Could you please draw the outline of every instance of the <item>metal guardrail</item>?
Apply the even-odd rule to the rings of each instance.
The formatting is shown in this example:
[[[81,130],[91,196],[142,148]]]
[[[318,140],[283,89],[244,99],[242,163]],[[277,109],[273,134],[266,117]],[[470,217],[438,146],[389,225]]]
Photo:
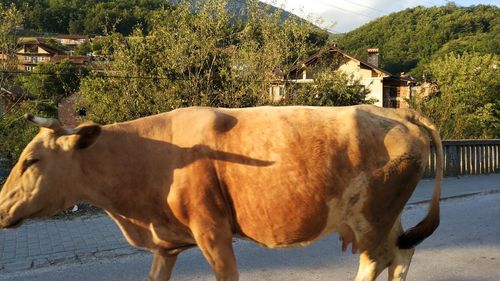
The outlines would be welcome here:
[[[487,140],[442,140],[444,159],[444,175],[447,176],[472,175],[495,173],[500,173],[500,139],[491,139]],[[428,163],[424,173],[424,177],[435,177],[436,156],[434,147],[431,143],[431,148]]]

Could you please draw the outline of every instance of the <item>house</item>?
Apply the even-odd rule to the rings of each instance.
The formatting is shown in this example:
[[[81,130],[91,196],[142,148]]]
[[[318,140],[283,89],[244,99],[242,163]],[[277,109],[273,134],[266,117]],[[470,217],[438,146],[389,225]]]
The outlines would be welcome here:
[[[16,52],[17,57],[19,65],[18,64],[18,69],[22,71],[33,71],[34,67],[39,63],[50,62],[53,57],[57,55],[63,55],[66,53],[62,50],[60,50],[53,46],[48,43],[45,39],[41,38],[32,39],[20,41],[19,46]]]
[[[58,35],[53,38],[58,41],[63,45],[69,47],[76,47],[85,42],[89,41],[89,37],[87,35],[67,34],[61,34],[63,35]]]
[[[32,71],[37,64],[42,63],[59,63],[64,60],[68,60],[77,65],[89,65],[92,61],[92,57],[87,56],[71,55],[51,45],[43,38],[34,38],[36,39],[24,40],[20,42],[16,53],[18,61],[18,69],[22,71]]]
[[[390,107],[395,108],[408,107],[406,100],[411,97],[411,88],[417,82],[408,75],[402,75],[396,76],[383,69],[378,66],[380,58],[379,49],[374,48],[367,50],[368,56],[368,61],[364,61],[353,56],[334,46],[324,51],[318,52],[312,56],[301,65],[295,67],[286,74],[283,80],[278,80],[274,82],[270,89],[270,93],[272,101],[278,101],[286,96],[286,84],[314,83],[314,79],[315,75],[319,70],[334,66],[338,70],[359,79],[360,83],[371,91],[367,98],[376,100],[375,105],[383,107]]]

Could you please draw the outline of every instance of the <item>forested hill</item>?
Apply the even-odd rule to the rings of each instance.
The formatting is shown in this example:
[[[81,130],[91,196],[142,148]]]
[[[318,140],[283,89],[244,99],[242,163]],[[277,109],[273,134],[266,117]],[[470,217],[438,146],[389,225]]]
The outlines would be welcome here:
[[[76,0],[69,1],[63,0],[0,0],[0,5],[8,6],[14,4],[17,8],[23,12],[25,30],[41,33],[80,34],[91,35],[101,35],[106,32],[116,31],[128,36],[136,26],[140,26],[147,30],[148,26],[148,20],[154,10],[161,9],[170,9],[180,2],[180,0]],[[248,0],[229,0],[227,6],[229,14],[234,15],[244,15]],[[259,3],[262,7],[267,8],[271,11],[280,10],[285,17],[292,15],[278,8],[263,3]],[[195,0],[189,0],[191,3]]]
[[[382,17],[346,34],[337,40],[340,47],[362,58],[366,58],[366,48],[379,47],[381,54],[381,66],[393,73],[412,71],[413,76],[421,78],[423,66],[432,60],[451,52],[459,53],[472,52],[500,54],[500,7],[482,5],[467,7],[460,7],[453,4],[449,4],[445,6],[425,8],[419,7],[408,9]]]

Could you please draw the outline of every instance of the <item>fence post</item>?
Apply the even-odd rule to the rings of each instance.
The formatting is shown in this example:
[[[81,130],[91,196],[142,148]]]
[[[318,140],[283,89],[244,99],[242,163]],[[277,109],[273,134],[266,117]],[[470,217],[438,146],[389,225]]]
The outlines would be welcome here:
[[[459,145],[448,145],[446,151],[446,176],[457,176],[461,173],[459,168],[460,164],[459,157],[458,149]]]

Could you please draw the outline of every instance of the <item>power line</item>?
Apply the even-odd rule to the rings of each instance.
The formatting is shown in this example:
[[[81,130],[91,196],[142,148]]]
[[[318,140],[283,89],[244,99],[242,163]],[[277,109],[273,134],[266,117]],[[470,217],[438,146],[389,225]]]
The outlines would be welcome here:
[[[29,76],[33,75],[60,76],[68,76],[85,77],[89,76],[88,74],[70,73],[66,73],[44,72],[37,72],[15,71],[0,71],[0,72],[5,74],[22,75]],[[189,80],[189,78],[178,78],[180,77],[175,78],[162,76],[129,76],[111,75],[97,74],[97,77],[102,78],[106,78],[129,79],[155,79],[184,80]]]
[[[159,76],[129,76],[107,75],[100,75],[95,78],[128,79],[141,79],[145,80],[156,79],[168,79],[172,81],[195,81],[195,79],[189,78],[174,78]],[[253,82],[258,83],[264,83],[273,84],[275,83],[288,85],[295,84],[303,84],[299,82],[301,79],[288,79],[278,78],[271,80],[258,80],[236,79],[231,79],[231,81],[249,83]],[[11,71],[4,71],[0,70],[0,73],[12,74],[17,75],[48,75],[46,76],[62,75],[57,73],[47,72],[33,72]],[[324,79],[321,81],[328,81],[333,82],[339,80],[333,79]],[[80,77],[88,77],[83,75],[74,75]]]
[[[23,97],[21,96],[15,101],[16,102],[12,104],[10,108],[10,110],[6,110],[0,117],[0,119],[2,119],[14,108],[15,108],[16,105],[21,101]]]
[[[317,0],[313,0],[311,1],[316,2],[323,5],[335,8],[351,14],[359,15],[370,19],[374,19],[375,18],[364,14],[352,11],[338,6],[328,3],[326,3],[322,1]]]
[[[195,79],[183,77],[154,76],[127,76],[117,75],[101,74],[97,74],[96,77],[99,78],[122,79],[130,80],[131,79],[154,80],[160,80],[181,81],[195,81]],[[77,73],[66,73],[44,72],[36,72],[14,71],[6,71],[0,70],[0,73],[16,75],[23,75],[28,76],[32,75],[51,76],[70,76],[83,77],[87,77],[90,75],[86,75]],[[236,79],[232,79],[233,81],[242,82],[272,83],[275,80],[258,80]]]
[[[346,33],[344,30],[344,32],[330,28],[324,27],[322,27],[323,29],[331,33],[336,34],[341,34]]]
[[[346,2],[362,7],[372,10],[376,11],[383,14],[386,14],[386,12],[379,9],[378,9],[362,4],[352,1],[348,0],[344,0],[342,1]]]

